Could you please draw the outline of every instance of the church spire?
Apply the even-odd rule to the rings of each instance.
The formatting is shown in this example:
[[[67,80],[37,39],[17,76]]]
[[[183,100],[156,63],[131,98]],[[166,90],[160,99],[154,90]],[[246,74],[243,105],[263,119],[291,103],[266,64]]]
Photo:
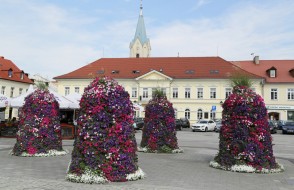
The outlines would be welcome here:
[[[140,0],[140,13],[138,21],[135,35],[133,40],[131,41],[130,46],[130,57],[149,57],[150,55],[151,48],[149,39],[147,37],[146,30],[144,22],[143,13],[143,9],[142,0]]]

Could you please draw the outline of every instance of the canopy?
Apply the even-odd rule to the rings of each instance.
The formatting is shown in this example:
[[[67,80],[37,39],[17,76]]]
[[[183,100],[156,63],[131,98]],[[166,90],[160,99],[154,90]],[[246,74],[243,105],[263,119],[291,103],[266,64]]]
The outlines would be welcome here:
[[[0,95],[0,108],[9,106],[10,102],[10,98],[7,97],[1,94]]]
[[[133,103],[134,110],[137,111],[142,111],[140,112],[144,111],[144,107],[136,103]]]
[[[75,104],[77,108],[81,107],[79,106],[82,95],[78,93],[74,92],[74,93],[69,94],[65,96],[66,98],[70,100]]]
[[[59,94],[51,88],[49,87],[48,89],[50,93],[54,95],[55,99],[58,101],[60,109],[76,109],[79,107],[74,102],[63,96]],[[26,97],[33,92],[34,92],[35,88],[34,90],[33,84],[32,86],[31,84],[27,92],[17,97],[11,99],[11,104],[10,106],[14,108],[18,108],[23,106],[25,102],[25,97]]]

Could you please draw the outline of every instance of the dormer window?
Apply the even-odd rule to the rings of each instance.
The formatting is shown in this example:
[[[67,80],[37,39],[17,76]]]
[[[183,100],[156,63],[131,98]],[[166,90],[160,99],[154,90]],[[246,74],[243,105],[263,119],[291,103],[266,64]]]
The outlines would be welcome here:
[[[12,77],[13,73],[12,69],[9,69],[8,72],[8,77]]]
[[[294,68],[289,71],[289,72],[292,77],[294,77]]]
[[[275,67],[272,67],[266,71],[269,77],[272,78],[276,78],[277,76],[277,71]]]
[[[270,70],[270,76],[271,78],[275,78],[276,76],[276,70]]]
[[[21,71],[20,76],[21,80],[25,79],[24,78],[24,73],[22,72]]]
[[[112,74],[119,74],[119,70],[114,70],[113,69]]]
[[[137,74],[141,72],[138,70],[133,70],[132,72],[133,74]]]

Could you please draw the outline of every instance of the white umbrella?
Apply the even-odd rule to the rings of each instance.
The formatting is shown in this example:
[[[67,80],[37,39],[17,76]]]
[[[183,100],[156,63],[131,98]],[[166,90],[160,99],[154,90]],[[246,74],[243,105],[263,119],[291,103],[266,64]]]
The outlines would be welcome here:
[[[60,109],[78,109],[79,107],[79,105],[75,103],[75,102],[71,100],[66,97],[59,94],[51,88],[49,87],[48,89],[50,93],[52,93],[57,101],[58,101]]]
[[[80,108],[79,104],[82,96],[81,94],[75,92],[70,94],[69,94],[65,96],[65,97],[73,102],[74,102],[74,103],[78,109],[79,108]]]
[[[144,111],[144,107],[136,103],[133,103],[134,110],[136,111],[140,111],[140,112]]]
[[[1,94],[0,95],[0,108],[9,106],[10,102],[10,98],[7,97]]]
[[[48,88],[49,92],[54,95],[55,99],[58,101],[60,109],[77,109],[78,107],[74,102],[59,94],[57,92],[50,88]],[[16,108],[22,107],[24,105],[25,101],[25,97],[26,97],[33,92],[34,92],[35,88],[34,90],[33,84],[32,86],[31,84],[27,92],[17,97],[11,99],[11,107]]]
[[[34,88],[33,85],[30,85],[26,93],[24,93],[16,97],[12,98],[11,99],[10,106],[13,108],[18,108],[23,106],[25,102],[25,97],[26,97],[33,92],[34,92]]]

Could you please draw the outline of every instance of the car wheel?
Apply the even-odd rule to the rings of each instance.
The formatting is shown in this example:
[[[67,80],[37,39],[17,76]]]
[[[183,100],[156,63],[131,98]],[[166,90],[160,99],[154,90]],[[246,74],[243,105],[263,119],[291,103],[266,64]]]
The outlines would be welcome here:
[[[283,130],[282,132],[283,134],[287,134],[287,132]]]
[[[192,132],[195,132],[195,130],[192,130]]]
[[[207,126],[205,129],[205,132],[209,131],[208,130]]]

